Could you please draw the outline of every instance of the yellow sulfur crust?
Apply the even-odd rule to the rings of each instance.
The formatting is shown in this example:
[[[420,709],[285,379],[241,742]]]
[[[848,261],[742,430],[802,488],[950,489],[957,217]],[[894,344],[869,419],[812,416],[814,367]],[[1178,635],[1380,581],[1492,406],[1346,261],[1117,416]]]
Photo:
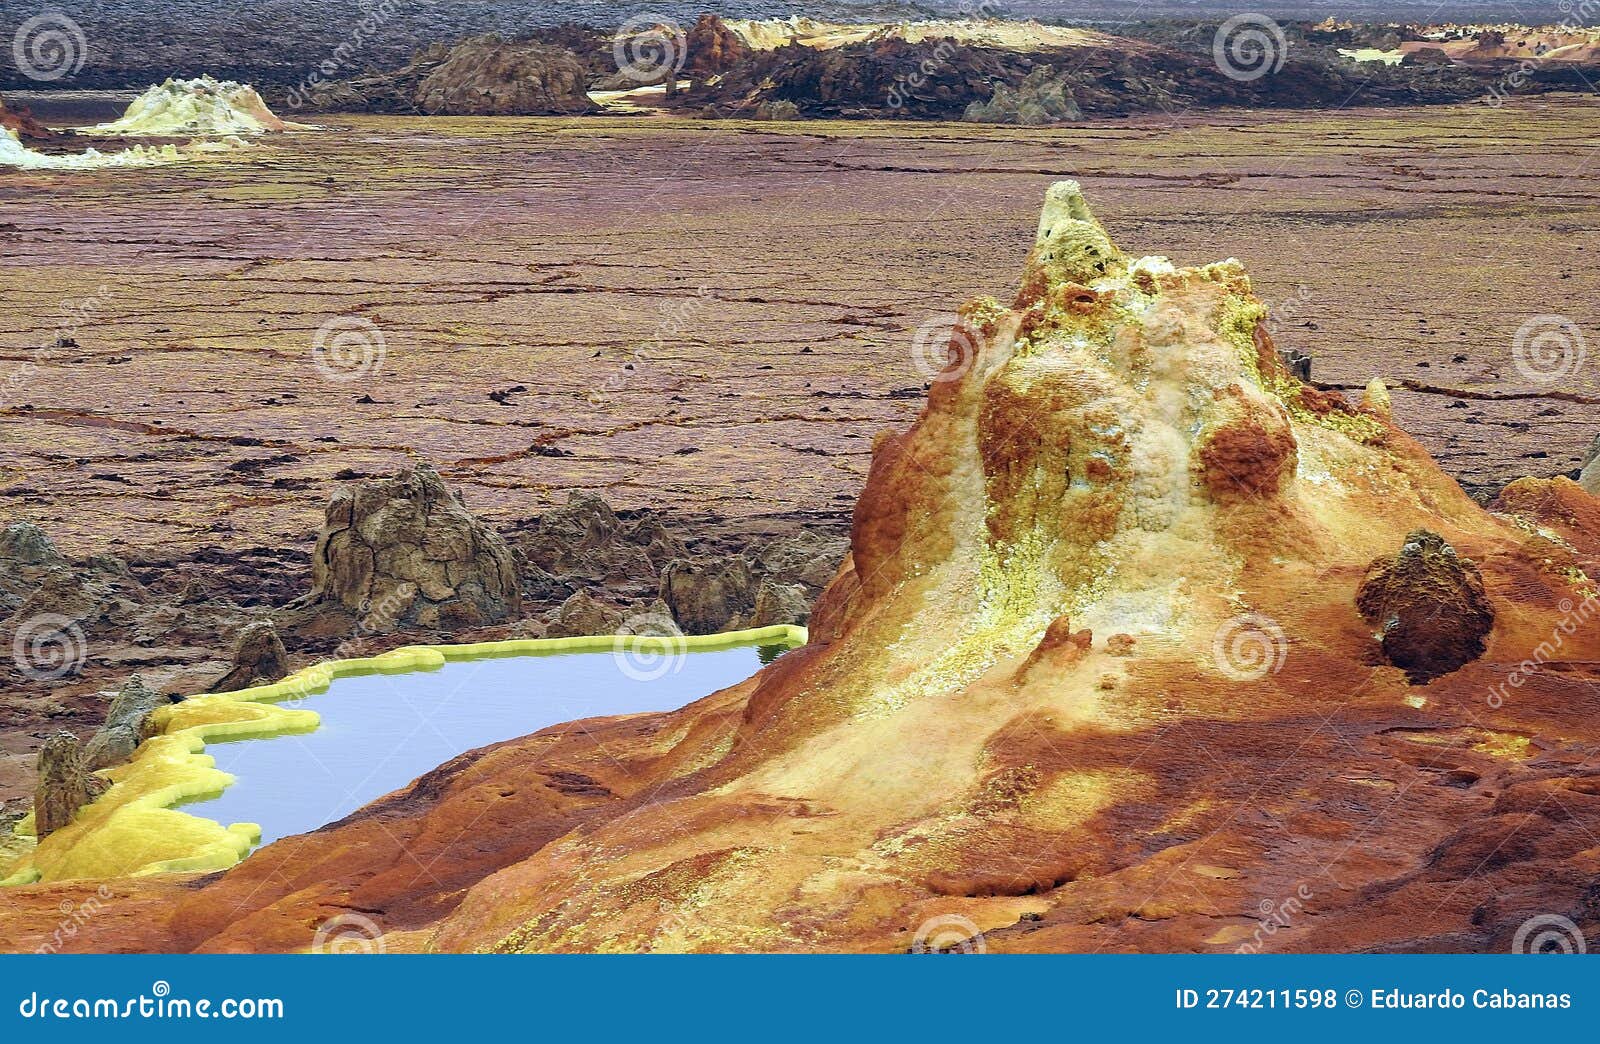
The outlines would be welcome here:
[[[335,660],[307,667],[277,682],[233,692],[202,695],[157,710],[152,716],[153,736],[141,744],[129,762],[98,773],[112,784],[102,796],[80,810],[72,823],[48,835],[12,865],[0,885],[225,869],[240,861],[260,839],[260,827],[253,823],[225,825],[177,810],[173,805],[218,795],[236,780],[204,753],[207,741],[266,737],[315,730],[320,719],[314,711],[278,707],[277,702],[323,693],[335,678],[379,673],[394,674],[436,670],[447,662],[496,657],[538,656],[626,649],[714,650],[762,642],[793,645],[806,642],[806,628],[781,625],[705,636],[585,636],[549,639],[521,639],[469,644],[403,647],[374,657]],[[17,834],[33,834],[32,814],[18,825]]]

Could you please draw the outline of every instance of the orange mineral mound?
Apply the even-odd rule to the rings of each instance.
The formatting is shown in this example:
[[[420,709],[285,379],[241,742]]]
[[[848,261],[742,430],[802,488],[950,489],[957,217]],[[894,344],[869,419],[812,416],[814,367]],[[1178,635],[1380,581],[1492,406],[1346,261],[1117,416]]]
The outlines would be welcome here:
[[[1360,406],[1299,383],[1279,362],[1243,265],[1231,260],[1191,269],[1120,252],[1070,181],[1052,187],[1015,301],[969,303],[923,413],[908,432],[881,437],[855,516],[852,556],[814,611],[811,642],[745,683],[676,712],[570,725],[462,757],[334,827],[271,845],[214,880],[115,882],[109,916],[81,928],[72,949],[301,949],[330,918],[358,909],[389,950],[1171,950],[1506,949],[1533,916],[1564,917],[1593,932],[1600,808],[1600,601],[1587,573],[1600,557],[1594,498],[1570,481],[1509,492],[1504,515],[1480,509],[1390,419],[1387,393],[1375,382]],[[90,885],[15,888],[0,915],[0,936],[31,949],[59,920],[58,903]]]

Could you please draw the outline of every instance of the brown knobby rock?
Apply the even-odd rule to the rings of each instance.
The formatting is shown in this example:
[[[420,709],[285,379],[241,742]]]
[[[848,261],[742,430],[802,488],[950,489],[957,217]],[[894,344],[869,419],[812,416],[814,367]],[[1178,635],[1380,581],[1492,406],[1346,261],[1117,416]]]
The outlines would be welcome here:
[[[71,732],[61,731],[48,738],[38,756],[35,796],[35,835],[42,838],[70,823],[79,808],[91,800],[92,794],[78,739]]]
[[[1495,619],[1477,565],[1461,557],[1441,536],[1423,528],[1411,532],[1395,557],[1372,561],[1357,594],[1356,604],[1364,619],[1379,628],[1378,638],[1386,659],[1405,670],[1414,683],[1423,683],[1450,672],[1481,656]]]
[[[85,772],[93,772],[126,762],[149,734],[147,723],[150,713],[169,702],[164,694],[146,685],[140,676],[134,675],[120,688],[110,704],[105,723],[82,747],[82,764]]]
[[[287,653],[274,625],[270,620],[259,620],[248,624],[240,633],[234,647],[230,671],[208,690],[214,692],[229,692],[280,680],[289,673]]]
[[[449,629],[502,622],[520,613],[519,579],[512,553],[505,540],[469,512],[458,492],[451,492],[431,465],[421,463],[394,476],[338,491],[330,501],[313,556],[313,602],[334,603],[356,615],[363,630],[386,631],[408,626]]]

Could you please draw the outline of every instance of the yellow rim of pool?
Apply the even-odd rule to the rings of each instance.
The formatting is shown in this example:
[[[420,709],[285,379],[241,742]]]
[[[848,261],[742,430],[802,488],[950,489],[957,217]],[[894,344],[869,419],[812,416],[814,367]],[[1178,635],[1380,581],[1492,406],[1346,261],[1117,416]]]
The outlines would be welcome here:
[[[605,635],[403,647],[372,657],[333,660],[306,667],[277,682],[227,693],[203,694],[155,710],[148,724],[153,734],[138,747],[130,761],[98,773],[111,784],[100,797],[80,809],[71,823],[53,832],[1,869],[0,886],[78,879],[97,879],[173,872],[222,870],[239,862],[260,840],[260,826],[249,823],[227,825],[173,808],[180,803],[220,795],[236,778],[216,768],[213,758],[203,752],[208,740],[258,738],[315,730],[321,720],[315,711],[278,707],[275,703],[323,693],[336,678],[370,674],[400,674],[436,670],[452,660],[599,652],[711,650],[763,643],[799,646],[808,640],[805,627],[777,625],[711,635]],[[18,835],[33,835],[32,813],[15,828]]]

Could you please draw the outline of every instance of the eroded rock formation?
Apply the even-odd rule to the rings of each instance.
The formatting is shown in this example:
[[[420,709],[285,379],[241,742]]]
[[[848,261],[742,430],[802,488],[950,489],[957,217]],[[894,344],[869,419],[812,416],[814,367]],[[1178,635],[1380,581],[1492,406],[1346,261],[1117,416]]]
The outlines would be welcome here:
[[[248,624],[240,633],[235,644],[229,671],[209,690],[215,692],[229,692],[279,680],[289,674],[288,655],[274,624],[269,620],[259,620]]]
[[[592,66],[567,47],[531,40],[510,41],[491,34],[460,41],[453,45],[435,44],[425,49],[406,65],[390,72],[319,84],[289,94],[288,105],[311,111],[422,112],[434,115],[579,115],[599,110],[586,94],[586,84],[593,74]]]
[[[0,96],[0,128],[8,129],[24,144],[49,142],[59,139],[61,135],[51,130],[34,118],[27,108],[8,105],[4,98]]]
[[[712,14],[702,14],[685,34],[685,59],[681,75],[697,81],[725,72],[735,66],[750,54],[751,49],[740,34],[736,32],[721,18]]]
[[[1600,436],[1586,453],[1578,480],[1580,485],[1589,493],[1600,496]]]
[[[34,807],[36,835],[41,838],[69,824],[79,808],[91,800],[93,794],[77,738],[70,732],[60,731],[48,738],[38,754],[38,777]]]
[[[330,500],[314,554],[312,603],[335,603],[354,615],[363,630],[377,632],[413,625],[431,628],[479,625],[506,620],[520,612],[520,586],[513,555],[503,539],[469,512],[458,494],[449,490],[431,465],[420,463],[389,478],[342,490]]]
[[[1035,68],[1015,87],[1005,83],[998,83],[991,98],[986,102],[974,102],[967,107],[962,119],[970,122],[1033,125],[1079,120],[1083,115],[1072,95],[1070,87],[1062,76],[1048,66],[1042,65]]]
[[[134,675],[118,691],[110,703],[104,723],[82,748],[82,766],[85,771],[93,772],[125,762],[148,735],[145,724],[151,712],[168,702],[166,696],[146,685],[140,676]]]
[[[624,620],[624,615],[620,610],[597,599],[587,590],[580,590],[571,595],[558,609],[547,624],[544,636],[551,638],[615,634]]]

